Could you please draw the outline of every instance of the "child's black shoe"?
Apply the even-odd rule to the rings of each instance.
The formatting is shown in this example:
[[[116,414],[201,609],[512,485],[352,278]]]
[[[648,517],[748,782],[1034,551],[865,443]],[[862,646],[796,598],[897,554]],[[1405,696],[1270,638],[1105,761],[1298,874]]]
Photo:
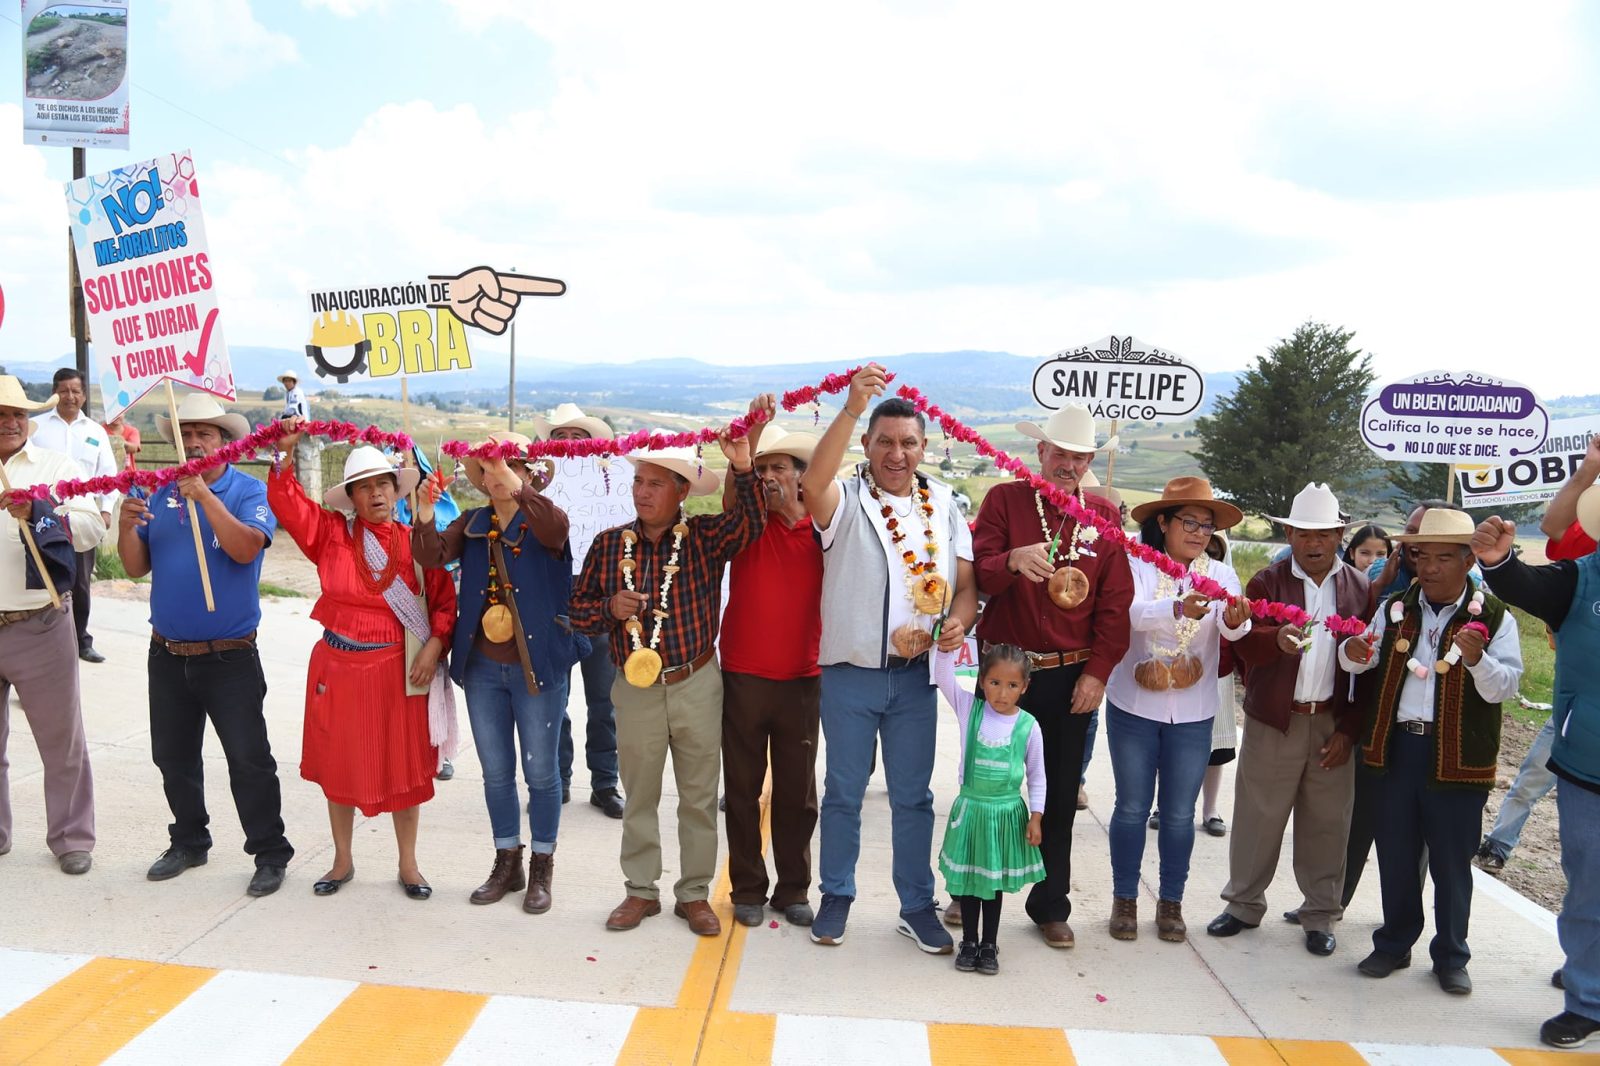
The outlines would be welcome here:
[[[986,975],[996,975],[999,971],[996,945],[992,943],[984,943],[977,948],[976,972]]]
[[[977,968],[979,951],[978,946],[975,942],[964,940],[960,943],[959,951],[955,960],[955,970],[962,972],[972,972]]]

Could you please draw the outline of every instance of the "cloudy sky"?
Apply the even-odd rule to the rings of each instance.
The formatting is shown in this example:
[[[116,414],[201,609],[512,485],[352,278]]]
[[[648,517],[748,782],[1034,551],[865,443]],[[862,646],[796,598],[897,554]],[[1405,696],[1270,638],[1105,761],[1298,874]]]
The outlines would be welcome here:
[[[817,360],[835,364],[909,351],[996,349],[1042,355],[1111,333],[1133,333],[1212,370],[1237,368],[1308,317],[1353,328],[1385,377],[1441,367],[1507,374],[1550,396],[1594,391],[1596,255],[1600,234],[1600,5],[1569,3],[1120,4],[819,0],[804,5],[591,3],[473,0],[135,0],[131,31],[133,151],[89,153],[93,172],[189,146],[197,157],[230,343],[300,347],[308,287],[389,281],[486,262],[567,279],[571,291],[519,315],[519,355],[597,362],[686,355],[718,362]],[[0,23],[0,282],[7,299],[0,362],[54,359],[69,351],[64,286],[66,151],[20,144],[20,34],[13,2]]]

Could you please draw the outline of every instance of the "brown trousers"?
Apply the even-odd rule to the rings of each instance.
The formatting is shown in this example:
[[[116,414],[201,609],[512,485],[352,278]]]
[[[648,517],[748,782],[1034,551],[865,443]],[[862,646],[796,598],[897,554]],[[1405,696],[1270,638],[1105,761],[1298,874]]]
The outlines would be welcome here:
[[[1334,731],[1335,720],[1332,714],[1290,715],[1287,734],[1247,717],[1235,783],[1234,823],[1230,840],[1230,879],[1221,896],[1229,902],[1225,910],[1244,923],[1259,925],[1267,909],[1266,892],[1276,872],[1284,833],[1292,811],[1294,819],[1293,869],[1303,898],[1299,911],[1303,929],[1329,933],[1333,919],[1340,914],[1347,842],[1354,791],[1354,750],[1351,759],[1335,769],[1322,769],[1320,750]]]
[[[760,798],[769,760],[773,779],[770,805],[772,854],[777,880],[769,898],[775,909],[807,901],[811,875],[811,840],[819,817],[815,771],[820,717],[820,676],[778,681],[731,671],[723,674],[723,766],[731,898],[734,904],[768,903],[769,878],[762,848]]]

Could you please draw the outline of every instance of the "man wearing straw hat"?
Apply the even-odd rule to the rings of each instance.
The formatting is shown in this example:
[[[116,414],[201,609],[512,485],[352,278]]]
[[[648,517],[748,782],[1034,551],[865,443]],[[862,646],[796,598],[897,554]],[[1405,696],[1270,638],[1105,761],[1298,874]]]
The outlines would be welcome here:
[[[586,703],[586,761],[591,777],[590,803],[609,817],[620,819],[624,815],[625,801],[618,787],[619,779],[615,709],[610,692],[616,676],[606,641],[595,641],[592,650],[579,663]],[[603,419],[587,415],[576,404],[565,402],[556,407],[549,418],[534,415],[535,436],[541,440],[562,440],[613,439],[613,431]],[[571,717],[564,713],[561,728],[559,759],[563,804],[569,800],[574,756]],[[583,559],[576,559],[574,567],[581,568]]]
[[[749,927],[761,924],[766,903],[796,926],[810,926],[814,916],[808,900],[811,871],[811,842],[818,815],[815,770],[819,729],[822,553],[798,486],[816,447],[816,437],[806,433],[783,433],[760,421],[749,432],[755,472],[763,491],[767,519],[762,535],[733,559],[720,645],[724,689],[722,739],[731,896],[736,920]],[[762,843],[760,796],[771,757],[771,845],[777,884],[770,889]],[[749,409],[774,414],[775,396],[763,393]],[[734,507],[734,487],[725,488],[724,507]]]
[[[1294,816],[1294,874],[1304,897],[1298,914],[1308,952],[1326,957],[1337,947],[1331,924],[1342,913],[1341,896],[1354,786],[1351,751],[1361,723],[1360,709],[1349,698],[1350,680],[1338,660],[1334,637],[1320,622],[1328,616],[1361,617],[1367,612],[1367,578],[1338,557],[1345,521],[1335,495],[1325,484],[1309,483],[1294,498],[1289,516],[1272,518],[1286,529],[1291,555],[1261,570],[1246,586],[1245,597],[1284,603],[1304,609],[1313,621],[1305,628],[1261,618],[1233,649],[1247,666],[1244,705],[1246,719],[1235,783],[1234,831],[1229,848],[1230,878],[1222,893],[1228,907],[1206,927],[1211,936],[1228,937],[1258,926],[1266,909],[1266,891],[1274,878],[1288,818]]]
[[[148,694],[152,758],[160,772],[173,821],[169,826],[169,846],[147,871],[149,881],[165,881],[206,862],[212,842],[205,799],[202,749],[206,720],[210,718],[227,761],[231,791],[245,836],[244,849],[257,866],[247,890],[251,896],[266,896],[280,888],[294,850],[285,837],[280,784],[264,718],[265,680],[255,639],[261,616],[259,589],[262,558],[276,528],[263,483],[226,464],[161,488],[147,501],[133,494],[122,502],[117,550],[129,577],[151,576],[151,646],[148,658]],[[157,428],[164,441],[179,445],[186,460],[205,459],[251,431],[248,421],[204,393],[189,392],[178,409],[178,431],[167,414],[157,414]],[[216,610],[207,611],[186,500],[195,502]]]
[[[1093,528],[1073,521],[1024,481],[1013,481],[991,489],[980,508],[972,539],[978,588],[989,595],[978,634],[986,644],[1010,643],[1028,651],[1034,673],[1019,704],[1037,719],[1042,730],[1047,786],[1041,846],[1047,877],[1031,888],[1025,908],[1049,947],[1072,948],[1076,939],[1069,924],[1072,836],[1085,760],[1087,729],[1104,696],[1106,681],[1130,644],[1129,608],[1135,590],[1127,558],[1120,550],[1097,546]],[[1040,475],[1111,526],[1121,525],[1120,511],[1104,496],[1086,492],[1084,482],[1095,455],[1116,447],[1115,436],[1099,445],[1093,418],[1083,406],[1069,405],[1053,413],[1045,423],[1019,422],[1016,430],[1037,442]]]
[[[1395,541],[1413,548],[1416,583],[1380,603],[1370,634],[1347,639],[1339,650],[1340,663],[1354,674],[1378,669],[1369,689],[1360,749],[1363,771],[1376,776],[1376,842],[1384,919],[1373,935],[1373,952],[1358,965],[1363,974],[1380,979],[1411,964],[1410,950],[1424,929],[1423,886],[1419,858],[1425,847],[1434,891],[1435,935],[1430,946],[1434,974],[1443,992],[1469,995],[1467,934],[1472,892],[1471,861],[1478,844],[1485,802],[1496,781],[1503,701],[1515,698],[1523,668],[1516,620],[1503,602],[1470,584],[1475,526],[1468,513],[1450,506],[1428,510],[1416,534],[1395,536]]]
[[[304,434],[296,441],[294,456],[297,477],[312,499],[316,499],[322,494],[321,462],[320,454],[323,449],[322,438],[309,434]],[[310,420],[311,416],[309,404],[304,392],[298,385],[298,373],[291,368],[280,374],[277,379],[285,391],[282,408],[278,416],[279,420],[291,418]]]
[[[724,691],[714,643],[721,606],[721,576],[725,565],[763,532],[764,518],[758,499],[748,439],[733,439],[724,431],[719,442],[735,484],[736,506],[720,513],[686,518],[681,508],[688,496],[716,493],[721,481],[690,448],[673,448],[644,453],[634,458],[633,498],[637,520],[605,531],[594,539],[573,592],[570,615],[574,629],[592,636],[608,636],[610,655],[623,674],[612,685],[611,698],[616,707],[619,767],[627,792],[620,855],[627,895],[608,917],[607,929],[629,931],[660,910],[658,881],[663,868],[658,813],[667,754],[671,753],[678,794],[679,878],[674,886],[674,912],[699,936],[720,935],[720,921],[708,902],[718,846],[716,818]]]
[[[107,530],[94,496],[76,496],[60,504],[8,495],[5,519],[0,519],[0,857],[13,847],[7,752],[11,689],[16,689],[43,765],[48,845],[65,874],[83,874],[90,869],[95,837],[93,785],[81,714],[77,639],[71,615],[72,552],[94,551]],[[0,458],[7,487],[17,490],[80,478],[81,470],[70,456],[48,450],[29,440],[29,414],[56,406],[56,395],[39,404],[28,399],[16,377],[0,374]]]

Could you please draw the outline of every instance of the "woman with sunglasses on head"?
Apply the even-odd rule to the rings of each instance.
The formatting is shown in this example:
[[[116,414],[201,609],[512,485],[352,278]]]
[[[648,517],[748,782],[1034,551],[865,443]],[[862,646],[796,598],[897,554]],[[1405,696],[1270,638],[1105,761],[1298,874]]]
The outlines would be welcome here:
[[[1133,637],[1128,652],[1112,673],[1107,686],[1107,732],[1116,788],[1110,835],[1114,898],[1109,930],[1114,939],[1131,940],[1137,937],[1137,893],[1145,840],[1145,825],[1159,786],[1160,887],[1156,922],[1159,939],[1176,943],[1187,939],[1181,906],[1195,834],[1194,810],[1212,750],[1213,719],[1219,711],[1217,673],[1222,638],[1237,639],[1250,630],[1248,603],[1212,601],[1194,588],[1195,576],[1208,577],[1239,598],[1241,586],[1233,569],[1205,554],[1212,533],[1235,526],[1243,517],[1237,507],[1214,498],[1210,484],[1202,478],[1182,477],[1168,481],[1161,497],[1132,509],[1144,544],[1164,552],[1186,572],[1176,579],[1143,560],[1129,559],[1136,589],[1129,611]]]

